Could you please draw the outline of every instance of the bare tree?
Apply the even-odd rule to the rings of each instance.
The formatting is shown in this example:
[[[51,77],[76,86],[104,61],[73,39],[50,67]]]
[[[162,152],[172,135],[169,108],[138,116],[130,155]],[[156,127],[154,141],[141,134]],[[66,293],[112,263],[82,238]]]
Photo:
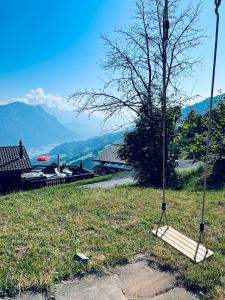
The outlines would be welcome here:
[[[163,20],[164,0],[136,0],[136,10],[130,26],[115,29],[117,36],[117,40],[111,40],[103,34],[102,38],[106,47],[106,58],[102,65],[107,77],[101,89],[97,91],[93,90],[76,91],[71,97],[70,100],[74,101],[79,112],[86,111],[92,113],[98,111],[105,113],[107,119],[119,113],[130,112],[132,117],[140,115],[145,106],[151,109],[151,105],[158,105],[161,97],[162,89],[163,55]],[[197,47],[201,44],[204,32],[198,25],[199,17],[201,10],[200,4],[193,6],[189,3],[185,8],[181,8],[181,0],[169,0],[169,13],[170,27],[168,44],[167,49],[167,89],[170,95],[170,103],[176,100],[183,101],[185,96],[179,87],[184,78],[190,76],[200,60],[192,57],[191,50]]]

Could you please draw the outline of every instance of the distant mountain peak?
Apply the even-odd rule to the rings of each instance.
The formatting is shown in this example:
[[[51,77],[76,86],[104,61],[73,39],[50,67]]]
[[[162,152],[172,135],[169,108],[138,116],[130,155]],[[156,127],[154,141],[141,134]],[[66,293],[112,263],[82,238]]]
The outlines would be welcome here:
[[[53,116],[47,113],[40,105],[34,106],[18,101],[8,104],[4,105],[0,105],[0,132],[4,132],[4,135],[0,135],[0,145],[13,145],[18,143],[18,140],[22,139],[25,145],[29,147],[32,147],[67,141],[72,141],[77,139],[77,134],[68,129],[64,126]]]

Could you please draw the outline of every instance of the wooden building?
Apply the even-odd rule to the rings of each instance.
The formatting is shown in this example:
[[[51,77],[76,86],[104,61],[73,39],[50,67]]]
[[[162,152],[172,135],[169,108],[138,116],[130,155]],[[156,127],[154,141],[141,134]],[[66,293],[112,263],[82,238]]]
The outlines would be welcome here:
[[[112,144],[102,151],[93,161],[99,163],[100,165],[100,172],[104,173],[108,173],[126,170],[130,170],[131,169],[129,165],[128,165],[126,161],[122,160],[119,156],[118,152],[121,146],[121,144]]]
[[[30,172],[32,168],[31,163],[25,148],[20,140],[19,146],[14,146],[0,147],[0,194],[4,194],[9,192],[16,191],[20,189],[21,179],[21,174],[25,172]]]

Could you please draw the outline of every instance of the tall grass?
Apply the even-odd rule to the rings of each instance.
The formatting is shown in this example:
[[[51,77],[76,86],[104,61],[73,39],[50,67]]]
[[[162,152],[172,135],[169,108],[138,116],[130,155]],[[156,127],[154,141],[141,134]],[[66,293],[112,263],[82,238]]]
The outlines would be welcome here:
[[[202,187],[202,179],[204,170],[204,166],[200,166],[196,168],[183,170],[177,170],[178,178],[178,184],[177,188],[180,189],[196,191],[200,190]]]

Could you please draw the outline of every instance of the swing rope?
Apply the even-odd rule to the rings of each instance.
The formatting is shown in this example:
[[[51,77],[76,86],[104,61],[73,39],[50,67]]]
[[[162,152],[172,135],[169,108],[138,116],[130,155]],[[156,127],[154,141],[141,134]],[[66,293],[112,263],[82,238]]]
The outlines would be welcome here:
[[[152,230],[153,234],[159,237],[175,248],[196,263],[200,262],[214,254],[211,250],[202,245],[204,237],[204,221],[206,201],[207,180],[208,176],[210,146],[211,142],[212,126],[213,101],[216,67],[218,42],[219,26],[219,7],[222,0],[215,0],[216,25],[215,38],[214,53],[210,100],[209,118],[207,136],[207,144],[204,165],[203,183],[202,200],[201,215],[199,241],[196,242],[183,235],[171,227],[169,227],[166,212],[166,163],[167,159],[166,126],[166,101],[167,88],[166,75],[167,77],[166,69],[167,55],[168,33],[169,28],[168,13],[168,0],[164,0],[165,2],[163,17],[163,80],[162,103],[162,157],[163,163],[162,186],[163,190],[162,197],[162,213],[156,230]],[[166,226],[160,228],[160,226],[165,216]],[[200,247],[200,251],[198,251]]]
[[[167,69],[166,71],[167,63],[167,56],[168,34],[169,30],[168,9],[168,0],[165,0],[165,4],[163,16],[163,70],[163,82],[162,103],[162,119],[163,117],[162,124],[162,177],[162,212],[157,228],[156,233],[157,235],[161,222],[162,224],[163,217],[165,217],[165,220],[168,227],[168,222],[166,212],[166,162],[167,158],[166,151],[166,111],[167,85]]]
[[[209,162],[210,146],[212,130],[212,119],[213,105],[214,89],[215,81],[216,69],[217,53],[218,45],[219,23],[219,7],[221,3],[221,0],[215,0],[215,4],[216,24],[215,38],[214,53],[213,65],[212,76],[211,91],[209,109],[209,114],[208,133],[206,151],[204,169],[203,182],[202,203],[201,216],[201,220],[199,229],[200,231],[200,235],[198,245],[196,251],[195,257],[196,257],[200,243],[203,243],[204,237],[204,229],[205,225],[204,220],[205,212],[206,198],[207,182],[209,167]]]
[[[163,120],[162,129],[162,158],[163,164],[162,177],[162,212],[156,231],[156,236],[164,217],[165,217],[166,224],[168,228],[168,222],[166,212],[166,158],[167,160],[166,153],[166,105],[167,91],[166,78],[167,74],[166,71],[167,55],[168,33],[169,29],[168,10],[168,0],[165,0],[165,4],[163,18],[163,82],[162,105],[162,116]],[[195,259],[196,258],[199,246],[203,242],[204,236],[204,221],[205,211],[206,197],[207,183],[209,164],[209,157],[210,147],[212,128],[212,119],[213,101],[214,93],[215,77],[216,69],[217,51],[218,45],[219,23],[219,8],[222,0],[215,0],[216,27],[215,38],[214,52],[213,67],[212,75],[211,92],[210,99],[209,118],[208,131],[206,151],[204,168],[203,183],[202,204],[201,215],[201,219],[199,228],[200,234],[198,244],[195,255]]]

